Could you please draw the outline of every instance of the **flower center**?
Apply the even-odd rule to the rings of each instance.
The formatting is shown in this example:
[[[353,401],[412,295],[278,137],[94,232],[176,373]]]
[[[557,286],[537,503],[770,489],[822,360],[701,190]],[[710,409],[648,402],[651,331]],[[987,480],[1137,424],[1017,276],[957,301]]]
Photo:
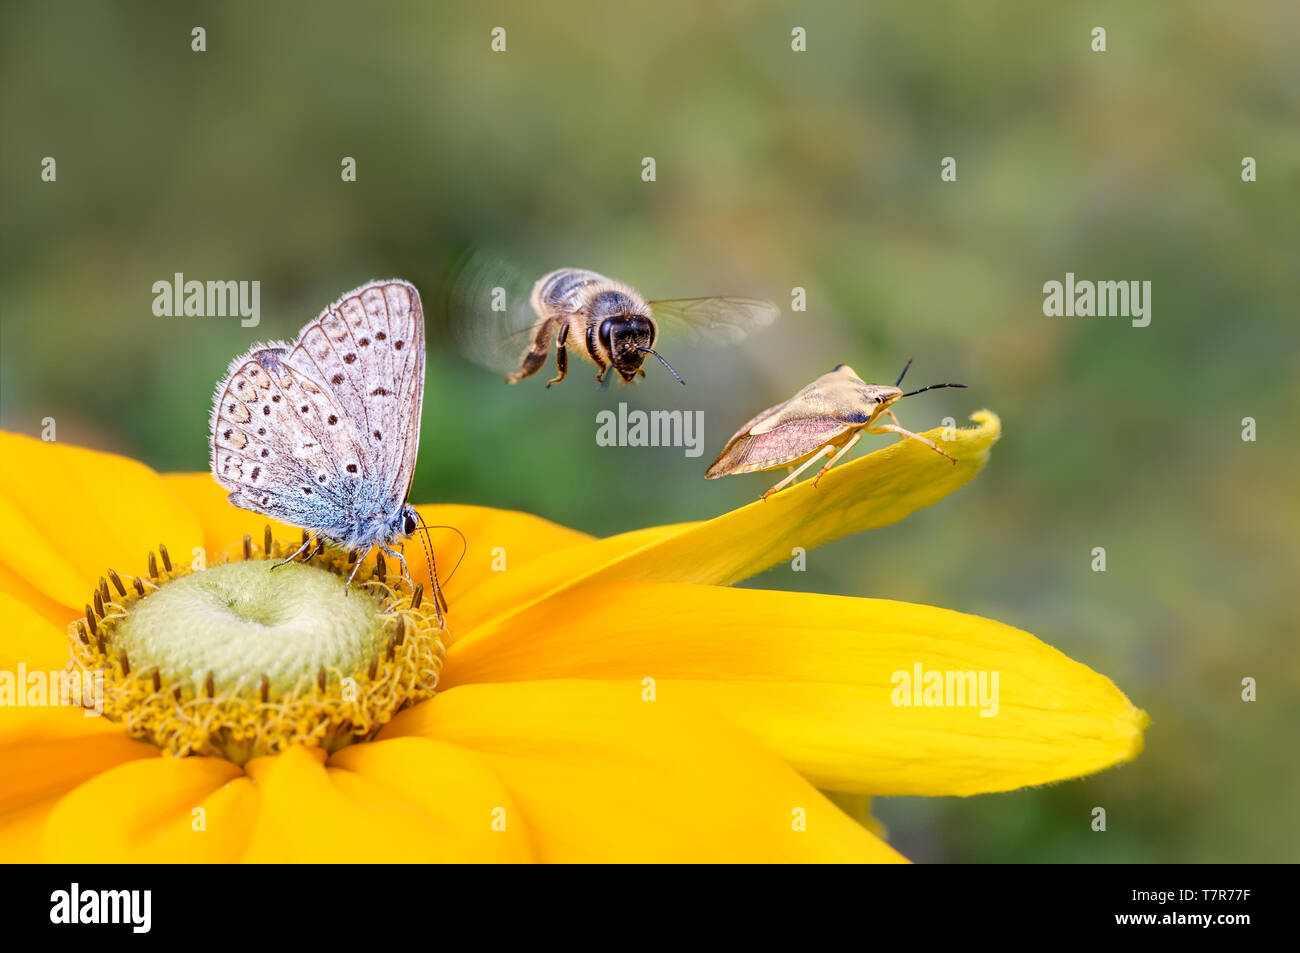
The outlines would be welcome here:
[[[434,696],[445,653],[435,607],[423,605],[423,589],[388,573],[381,554],[359,568],[349,588],[344,583],[356,567],[344,553],[329,551],[313,560],[280,564],[297,547],[273,541],[268,527],[261,550],[246,537],[241,550],[209,566],[201,555],[191,567],[174,566],[162,547],[162,569],[151,552],[147,577],[121,577],[111,569],[94,593],[85,618],[69,626],[70,670],[80,672],[84,682],[101,674],[103,714],[126,725],[131,734],[176,755],[216,755],[239,763],[298,744],[318,745],[329,751],[369,738],[401,708]]]

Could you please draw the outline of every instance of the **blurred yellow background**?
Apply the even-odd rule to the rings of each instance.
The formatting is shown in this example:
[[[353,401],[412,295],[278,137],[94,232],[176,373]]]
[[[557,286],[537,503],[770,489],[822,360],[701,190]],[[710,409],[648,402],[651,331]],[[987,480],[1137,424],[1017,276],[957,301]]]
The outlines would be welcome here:
[[[1300,670],[1295,649],[1300,526],[1295,440],[1300,272],[1300,8],[1292,2],[1050,5],[1020,0],[975,4],[555,3],[78,4],[21,2],[0,6],[3,216],[0,298],[0,426],[35,435],[54,416],[60,440],[123,452],[162,470],[206,470],[209,398],[228,361],[256,341],[290,338],[327,303],[370,278],[406,277],[437,311],[449,262],[467,245],[497,248],[535,275],[563,265],[590,267],[632,283],[652,298],[723,293],[770,297],[786,311],[775,326],[734,349],[661,346],[689,387],[653,366],[635,387],[599,389],[585,363],[547,392],[548,371],[512,389],[431,334],[422,440],[413,498],[524,509],[596,534],[715,515],[758,496],[768,475],[704,482],[703,470],[737,426],[842,361],[884,384],[913,356],[907,383],[967,382],[901,403],[899,419],[917,431],[989,406],[1006,429],[987,469],[966,489],[899,524],[810,552],[807,572],[773,569],[749,585],[905,599],[986,615],[1028,630],[1113,679],[1153,720],[1139,760],[1091,779],[1013,795],[876,801],[895,846],[916,861],[1293,861],[1300,857]],[[704,410],[705,449],[597,447],[595,413],[622,400],[634,408]],[[1043,283],[1078,278],[1152,281],[1152,323],[1043,315]],[[151,286],[179,271],[196,280],[260,280],[261,320],[155,317]],[[1241,182],[1242,156],[1258,159],[1258,182]],[[1092,807],[1108,809],[1108,832],[1090,830]],[[957,158],[957,182],[940,182],[942,157]],[[1245,676],[1259,679],[1259,701],[1240,701]],[[506,28],[507,52],[490,52],[490,29]],[[356,157],[357,182],[340,181],[342,157]],[[808,311],[790,312],[792,288],[806,288]],[[807,53],[791,51],[792,27],[807,29]],[[1107,28],[1107,52],[1091,51],[1092,27]],[[41,182],[42,157],[57,159],[57,182]],[[1107,572],[1090,570],[1094,546],[1107,548]],[[642,157],[656,158],[657,182],[641,181]],[[191,51],[192,27],[205,27],[207,52]],[[1245,416],[1257,420],[1257,442],[1240,438]],[[867,437],[857,454],[893,439]]]

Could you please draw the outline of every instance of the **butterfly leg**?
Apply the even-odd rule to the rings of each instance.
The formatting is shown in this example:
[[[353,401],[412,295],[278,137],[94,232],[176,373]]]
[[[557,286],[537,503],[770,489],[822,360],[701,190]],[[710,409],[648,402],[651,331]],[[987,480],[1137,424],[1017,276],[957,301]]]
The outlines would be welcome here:
[[[834,445],[826,445],[781,481],[772,487],[762,495],[761,500],[765,500],[770,496],[796,480],[798,476],[823,456],[833,453],[836,449]]]
[[[414,588],[414,582],[409,570],[408,565],[403,553],[395,550],[386,546],[381,545],[380,548],[382,552],[398,560],[402,568],[402,576],[411,587]]]
[[[562,325],[557,341],[556,362],[557,376],[549,381],[546,386],[548,387],[563,380],[567,374],[567,354],[566,343],[569,326],[567,322]]]
[[[372,543],[357,559],[353,568],[345,584],[345,596],[348,592],[352,581],[367,557],[374,548]]]
[[[899,434],[903,439],[915,439],[956,464],[958,460],[940,448],[932,441],[908,430],[899,425],[892,412],[885,412],[894,420],[894,424],[881,424],[867,430],[868,433],[879,434],[890,432]]]
[[[826,472],[848,453],[851,448],[861,439],[862,433],[859,429],[853,436],[839,451],[835,456],[822,467],[812,481],[815,488]]]
[[[285,559],[271,567],[273,569],[278,568],[293,561],[311,545],[315,544],[319,538],[319,534],[315,534],[304,540],[303,544],[295,552]]]

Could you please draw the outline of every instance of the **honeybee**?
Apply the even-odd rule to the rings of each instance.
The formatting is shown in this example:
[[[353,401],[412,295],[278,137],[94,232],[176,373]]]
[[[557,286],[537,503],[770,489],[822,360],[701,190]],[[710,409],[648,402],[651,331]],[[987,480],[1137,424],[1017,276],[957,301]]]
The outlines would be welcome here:
[[[686,383],[656,348],[662,330],[675,341],[738,341],[750,330],[770,324],[780,312],[772,301],[732,296],[649,300],[631,286],[587,269],[560,268],[536,280],[527,299],[532,314],[524,314],[522,294],[509,295],[507,269],[474,253],[452,284],[453,333],[468,355],[489,366],[511,371],[505,380],[512,384],[538,373],[545,364],[553,341],[556,348],[556,376],[547,382],[548,387],[566,378],[570,351],[591,362],[597,368],[597,381],[603,383],[612,368],[625,384],[646,373],[641,364],[652,354],[679,383]]]

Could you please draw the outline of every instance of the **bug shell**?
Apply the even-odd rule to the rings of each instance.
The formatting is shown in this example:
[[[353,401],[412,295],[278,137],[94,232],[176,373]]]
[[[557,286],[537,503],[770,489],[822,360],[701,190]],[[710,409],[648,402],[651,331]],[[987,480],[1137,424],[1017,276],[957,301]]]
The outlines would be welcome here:
[[[868,426],[884,406],[903,392],[898,387],[865,383],[847,364],[842,364],[800,390],[788,400],[763,411],[741,428],[730,440],[705,474],[707,479],[771,469],[800,463],[827,445],[842,445],[855,430]]]

